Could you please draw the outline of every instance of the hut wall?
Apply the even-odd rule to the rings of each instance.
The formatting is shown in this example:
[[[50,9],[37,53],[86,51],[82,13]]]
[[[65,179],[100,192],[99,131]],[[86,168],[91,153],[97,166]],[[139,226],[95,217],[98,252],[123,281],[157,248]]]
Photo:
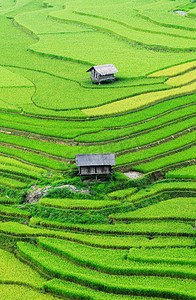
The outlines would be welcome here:
[[[99,81],[112,80],[114,79],[114,74],[102,75],[100,75],[100,74],[96,72],[97,71],[93,69],[91,72],[91,79],[94,80],[98,81],[99,83]]]
[[[80,176],[81,175],[86,175],[103,174],[110,174],[111,172],[111,166],[81,166],[79,169]]]

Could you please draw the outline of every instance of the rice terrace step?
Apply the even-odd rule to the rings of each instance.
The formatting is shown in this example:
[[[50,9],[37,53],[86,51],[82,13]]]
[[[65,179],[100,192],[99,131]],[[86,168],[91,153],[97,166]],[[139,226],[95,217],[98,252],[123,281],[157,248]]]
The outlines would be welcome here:
[[[0,213],[0,300],[56,300],[60,299],[113,300],[157,300],[172,299],[196,300],[196,295],[196,153],[196,92],[196,0],[101,0],[97,1],[83,0],[52,0],[48,2],[42,0],[2,1],[0,6]]]

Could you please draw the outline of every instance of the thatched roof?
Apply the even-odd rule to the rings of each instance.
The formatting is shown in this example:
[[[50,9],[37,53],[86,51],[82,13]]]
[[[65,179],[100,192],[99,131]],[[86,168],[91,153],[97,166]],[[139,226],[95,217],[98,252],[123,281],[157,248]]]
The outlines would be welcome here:
[[[97,72],[101,75],[109,75],[113,74],[118,73],[118,71],[114,65],[112,64],[107,64],[105,65],[93,66],[85,72],[88,72],[92,70],[93,69],[97,70],[95,71]]]
[[[116,165],[115,160],[115,153],[97,153],[95,154],[80,154],[76,155],[76,166],[94,166],[111,165]]]

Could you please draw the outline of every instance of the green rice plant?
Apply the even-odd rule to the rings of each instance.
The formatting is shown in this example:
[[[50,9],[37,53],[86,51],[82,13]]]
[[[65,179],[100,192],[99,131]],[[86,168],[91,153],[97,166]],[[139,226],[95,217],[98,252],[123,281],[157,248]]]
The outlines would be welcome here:
[[[134,27],[133,22],[130,27],[128,24],[124,23],[121,18],[121,23],[113,19],[103,17],[103,11],[102,16],[92,15],[92,11],[89,15],[83,8],[83,12],[78,12],[78,9],[71,14],[68,10],[64,11],[56,12],[52,14],[52,19],[59,20],[74,23],[95,29],[101,32],[110,34],[115,36],[124,41],[131,43],[135,42],[134,46],[135,45],[141,45],[151,49],[167,49],[167,50],[180,48],[181,50],[185,48],[193,47],[194,43],[193,44],[182,34],[180,36],[170,35],[154,32],[146,29],[146,30],[139,29]],[[187,46],[185,40],[188,40]],[[107,53],[107,47],[105,52]]]
[[[194,191],[196,187],[196,183],[194,182],[180,182],[176,181],[170,182],[165,181],[161,181],[156,183],[155,183],[152,185],[148,186],[144,189],[139,190],[138,192],[134,194],[129,196],[127,200],[130,202],[133,202],[138,201],[145,198],[149,198],[154,196],[159,193],[165,192],[165,191],[169,193],[171,191]]]
[[[44,238],[37,238],[38,243],[43,249],[51,251],[53,253],[61,255],[66,258],[83,266],[91,268],[98,271],[102,271],[110,274],[125,275],[133,275],[137,274],[144,275],[154,275],[165,276],[190,278],[194,278],[196,275],[196,269],[191,265],[185,265],[183,271],[181,265],[176,263],[176,265],[171,264],[168,262],[164,262],[152,264],[148,261],[144,263],[125,259],[127,255],[127,251],[125,250],[101,249],[76,243],[60,240]]]
[[[133,125],[129,127],[117,129],[109,129],[109,130],[106,128],[100,132],[96,133],[87,134],[83,134],[75,138],[76,141],[85,142],[105,141],[122,137],[127,135],[136,134],[140,134],[146,130],[152,131],[155,130],[157,125],[160,129],[160,125],[161,126],[171,125],[171,123],[179,122],[182,120],[179,118],[188,118],[188,116],[194,114],[196,107],[194,106],[189,106],[191,107],[182,108],[162,116],[158,117],[158,116],[154,119],[152,119],[140,124]]]
[[[13,198],[11,198],[7,196],[8,197],[0,197],[0,203],[3,204],[14,204],[18,202],[18,200]]]
[[[196,8],[192,8],[194,9],[191,9],[191,11],[189,11],[188,15],[195,18],[196,14]]]
[[[44,286],[45,290],[56,294],[74,298],[75,299],[79,299],[100,300],[106,300],[104,299],[113,300],[119,300],[121,299],[126,300],[130,299],[135,300],[150,300],[154,299],[150,297],[131,296],[114,294],[112,293],[107,293],[90,288],[89,287],[80,285],[73,282],[65,281],[66,280],[53,279],[44,284]],[[162,300],[164,299],[159,299]]]
[[[21,254],[23,256],[38,266],[44,271],[58,278],[74,282],[104,291],[130,295],[153,296],[163,296],[170,297],[175,294],[175,298],[180,297],[183,299],[189,298],[194,300],[195,292],[195,286],[192,280],[185,279],[181,280],[175,278],[159,277],[149,276],[147,279],[145,276],[141,276],[138,283],[138,276],[119,276],[102,273],[76,265],[69,261],[58,256],[36,247],[28,243],[18,242],[17,245],[18,250]],[[184,290],[185,284],[188,289]],[[165,289],[165,285],[167,285],[167,289]]]
[[[196,179],[196,165],[191,165],[193,166],[187,166],[189,167],[182,168],[167,172],[166,174],[166,178],[183,178]]]
[[[120,190],[115,191],[108,194],[108,197],[112,199],[122,199],[126,198],[132,194],[135,194],[133,193],[137,192],[138,189],[136,188],[132,188],[134,187],[131,188]]]
[[[81,145],[77,146],[63,145],[50,142],[47,142],[39,140],[29,139],[25,137],[5,134],[6,133],[1,133],[0,137],[0,141],[8,143],[15,144],[19,146],[25,147],[45,152],[50,154],[68,158],[75,158],[75,154],[80,153],[103,153],[103,145],[94,145],[86,147]],[[133,138],[117,142],[104,145],[104,152],[115,152],[126,149],[140,146],[151,143],[153,142],[189,128],[195,125],[195,117],[191,118],[183,121],[183,122],[171,125],[168,127],[164,127],[153,132],[150,135],[147,133],[140,135],[140,139]]]
[[[194,80],[195,80],[196,76],[196,69],[195,69],[193,70],[192,70],[188,72],[181,75],[176,76],[171,78],[166,81],[166,84],[177,87],[178,86],[179,86],[183,85],[188,84]]]
[[[27,164],[18,160],[13,158],[0,155],[0,164],[6,165],[6,166],[8,165],[17,167],[27,170],[40,173],[45,173],[46,175],[47,171],[46,170],[36,167],[30,164]]]
[[[191,19],[184,17],[183,16],[183,21],[182,23],[182,19],[179,15],[171,13],[177,8],[177,6],[175,2],[164,1],[166,2],[160,1],[162,2],[157,5],[149,7],[152,9],[145,9],[141,12],[141,16],[145,18],[149,21],[159,25],[161,25],[165,27],[176,28],[184,30],[184,29],[190,31],[195,31],[194,23]],[[168,11],[172,11],[169,14]],[[179,4],[183,4],[185,3],[181,3]]]
[[[17,123],[15,123],[8,121],[1,120],[1,127],[8,128],[12,128],[23,131],[37,134],[46,136],[50,136],[51,138],[56,137],[69,139],[74,138],[82,134],[99,132],[99,131],[103,129],[104,128],[70,128],[69,131],[62,131],[62,129],[60,128],[45,128],[41,126],[36,126],[28,125]]]
[[[80,232],[89,233],[98,234],[103,233],[101,234],[115,235],[119,236],[120,235],[124,235],[127,239],[127,235],[155,235],[168,236],[166,235],[173,236],[195,236],[196,234],[191,224],[184,223],[176,221],[159,221],[137,222],[126,224],[121,223],[105,224],[97,224],[99,225],[94,224],[90,225],[84,224],[79,224],[63,223],[56,221],[52,221],[40,218],[34,217],[30,219],[31,224],[37,226],[37,225],[48,228],[53,228],[67,230],[71,230],[73,235],[73,232]],[[19,227],[18,231],[29,230],[29,234],[34,229],[26,227]],[[12,229],[14,225],[10,223],[5,226],[5,231],[7,227],[8,228]],[[1,229],[4,229],[3,224],[1,224]]]
[[[132,228],[128,227],[120,228],[120,231],[115,225],[114,232],[116,231],[118,235],[114,236],[111,228],[109,235],[100,234],[105,232],[98,227],[98,230],[93,234],[83,233],[67,232],[58,230],[54,230],[41,228],[34,228],[15,222],[0,222],[0,232],[7,235],[23,237],[37,237],[41,236],[67,240],[98,247],[111,249],[129,249],[132,247],[140,248],[141,247],[153,248],[172,247],[193,247],[195,244],[194,239],[191,237],[196,235],[191,225],[187,226],[183,224],[177,223],[171,225],[169,224],[160,224],[156,225],[155,223],[151,222],[147,224],[140,224],[136,223]],[[156,235],[153,239],[149,239],[152,235]],[[185,237],[179,237],[175,235],[181,235]],[[125,234],[121,236],[118,234]],[[156,236],[157,234],[162,236]],[[179,228],[176,227],[179,225]],[[95,234],[96,232],[99,234]],[[125,231],[122,233],[120,232]]]
[[[27,182],[23,182],[19,180],[0,175],[0,184],[3,185],[7,186],[11,188],[20,189],[27,187],[28,183]]]
[[[110,218],[112,218],[116,220],[148,220],[179,220],[194,221],[196,217],[196,199],[191,197],[189,198],[177,198],[171,199],[142,208],[136,211],[122,213],[118,213],[110,215]]]
[[[104,89],[96,88],[83,88],[79,82],[75,80],[71,80],[62,76],[56,76],[52,73],[40,72],[42,71],[37,72],[32,70],[18,69],[17,70],[21,75],[26,76],[33,82],[36,87],[36,92],[32,97],[34,104],[40,108],[57,111],[63,110],[91,107],[97,105],[101,105],[105,103],[109,103],[113,101],[134,95],[150,91],[166,89],[170,87],[161,82],[156,83],[147,85],[131,86],[126,86],[122,88],[113,89],[111,88]],[[103,99],[101,96],[104,91],[105,98]],[[50,95],[45,91],[50,90]],[[97,98],[96,103],[94,102],[94,98]],[[59,33],[56,38],[59,40]],[[24,105],[23,107],[26,107],[28,110],[28,106]],[[88,92],[88,97],[85,96]],[[58,92],[58,99],[56,96]],[[54,116],[56,114],[53,112]],[[50,88],[52,86],[52,90]]]
[[[166,76],[171,77],[176,76],[183,73],[188,71],[191,70],[196,67],[196,60],[188,62],[182,64],[176,65],[173,66],[159,71],[157,71],[147,76],[152,77],[157,77]]]
[[[133,248],[129,250],[128,258],[130,259],[130,260],[156,263],[160,263],[165,262],[173,264],[180,264],[184,265],[185,264],[196,265],[195,252],[195,248],[172,248],[152,249],[135,249]]]
[[[182,151],[178,153],[172,154],[162,158],[156,159],[151,162],[146,163],[139,165],[141,166],[133,167],[134,170],[139,170],[143,172],[150,172],[150,171],[168,167],[171,165],[178,164],[184,162],[190,162],[190,161],[195,159],[195,151],[194,147],[190,148],[190,149]]]
[[[1,105],[0,108],[2,110],[6,110],[7,106],[8,105],[9,105],[11,109],[21,111],[21,110],[24,105],[28,105],[32,103],[31,100],[31,98],[35,92],[35,88],[33,87],[18,87],[4,88],[0,87],[1,100],[0,105]]]
[[[27,211],[26,211],[16,208],[12,206],[8,206],[0,205],[0,213],[3,214],[10,216],[21,217],[31,218],[29,217],[31,216],[30,213]]]
[[[195,132],[192,133],[188,134],[163,144],[143,150],[136,152],[130,153],[120,156],[116,159],[117,164],[128,164],[147,159],[150,159],[154,161],[159,155],[171,155],[172,153],[173,152],[181,150],[182,152],[183,148],[181,148],[189,145],[195,141]]]
[[[38,10],[36,11],[31,11],[16,15],[14,19],[15,21],[20,27],[25,28],[30,32],[31,32],[36,35],[40,35],[48,33],[48,34],[55,33],[59,33],[83,32],[85,28],[76,25],[74,24],[65,24],[51,21],[48,17],[48,10]],[[89,32],[92,29],[88,29]],[[61,8],[60,6],[59,4],[59,8]]]
[[[175,9],[178,11],[184,11],[188,12],[190,10],[195,8],[196,4],[195,2],[194,4],[194,0],[192,1],[190,1],[190,2],[183,5],[181,5]]]
[[[35,271],[27,265],[18,260],[14,255],[14,254],[10,253],[7,251],[0,249],[0,269],[1,267],[0,281],[1,283],[10,284],[8,283],[13,284],[26,285],[35,288],[41,289],[45,280]]]
[[[57,300],[60,298],[51,295],[48,293],[46,294],[34,289],[32,289],[29,287],[11,283],[10,284],[6,283],[7,284],[1,284],[0,294],[0,298],[6,300],[14,299],[21,300],[35,299],[44,300]]]
[[[194,93],[196,87],[196,83],[194,82],[187,85],[181,87],[173,88],[169,90],[163,91],[150,92],[135,96],[126,98],[122,100],[116,101],[112,103],[99,106],[95,108],[82,109],[82,113],[83,112],[88,116],[99,116],[120,113],[133,110],[147,105],[151,105],[156,102],[176,97],[182,96],[186,94],[189,94]]]
[[[38,179],[43,178],[41,177],[45,174],[43,173],[38,173],[34,171],[26,170],[22,168],[10,165],[5,165],[0,163],[0,170],[1,172],[5,172],[12,173],[17,175],[26,176],[32,178]]]
[[[121,203],[120,201],[97,200],[90,200],[70,199],[63,199],[51,198],[53,199],[47,198],[41,198],[39,202],[40,205],[48,207],[55,207],[63,209],[82,209],[86,210],[91,209],[99,209],[104,208],[117,206],[122,204]]]
[[[87,1],[81,5],[78,2],[77,10],[73,12],[83,16],[92,17],[109,21],[112,23],[116,22],[115,23],[123,25],[128,28],[134,29],[137,31],[155,33],[159,34],[161,37],[161,34],[171,36],[183,36],[187,38],[190,37],[194,38],[194,34],[189,30],[174,28],[175,27],[170,28],[165,26],[163,26],[150,22],[139,16],[138,12],[145,10],[150,11],[156,7],[156,11],[164,11],[163,6],[168,6],[164,9],[167,11],[174,11],[176,8],[176,3],[174,2],[165,1],[165,3],[162,1],[158,3],[142,2],[134,2],[131,7],[126,4],[128,3],[119,3],[115,5],[111,2],[106,2],[104,6],[97,5],[89,6],[89,3]],[[59,14],[62,20],[63,16],[67,14],[62,10],[53,14]],[[191,3],[187,5],[192,5]],[[75,7],[70,7],[73,9]]]
[[[24,77],[18,74],[12,72],[5,68],[1,66],[0,67],[0,87],[32,87],[33,85],[31,82]]]
[[[39,165],[44,167],[48,167],[52,169],[59,170],[66,170],[68,166],[67,165],[65,162],[54,159],[49,158],[45,156],[44,155],[26,151],[12,147],[8,147],[1,145],[0,146],[0,152],[11,156],[16,157],[16,159],[22,159],[28,162]]]
[[[6,123],[11,122],[10,128],[16,128],[21,124],[24,126],[28,125],[33,128],[37,127],[41,127],[45,128],[45,131],[50,128],[58,128],[62,132],[66,131],[70,131],[66,129],[83,129],[90,128],[88,129],[97,128],[107,128],[124,126],[129,125],[143,121],[148,122],[150,118],[156,119],[157,117],[159,118],[162,114],[166,116],[166,119],[159,124],[166,122],[179,116],[189,115],[189,111],[180,110],[178,109],[184,106],[194,104],[195,100],[195,95],[190,95],[174,99],[173,99],[159,103],[151,107],[146,108],[143,110],[120,116],[116,116],[108,118],[86,121],[81,122],[75,121],[57,120],[38,118],[31,116],[31,117],[23,115],[1,112],[0,113],[0,117],[2,124],[5,120]],[[177,114],[173,114],[175,109],[177,109]],[[169,113],[171,110],[171,116]]]

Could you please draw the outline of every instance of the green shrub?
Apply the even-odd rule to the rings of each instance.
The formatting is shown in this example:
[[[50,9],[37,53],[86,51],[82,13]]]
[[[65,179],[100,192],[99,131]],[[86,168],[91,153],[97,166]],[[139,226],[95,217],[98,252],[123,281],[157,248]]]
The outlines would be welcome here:
[[[132,194],[136,193],[138,189],[133,187],[133,188],[126,189],[122,190],[118,190],[110,193],[108,194],[109,198],[114,199],[122,199],[126,198]]]

